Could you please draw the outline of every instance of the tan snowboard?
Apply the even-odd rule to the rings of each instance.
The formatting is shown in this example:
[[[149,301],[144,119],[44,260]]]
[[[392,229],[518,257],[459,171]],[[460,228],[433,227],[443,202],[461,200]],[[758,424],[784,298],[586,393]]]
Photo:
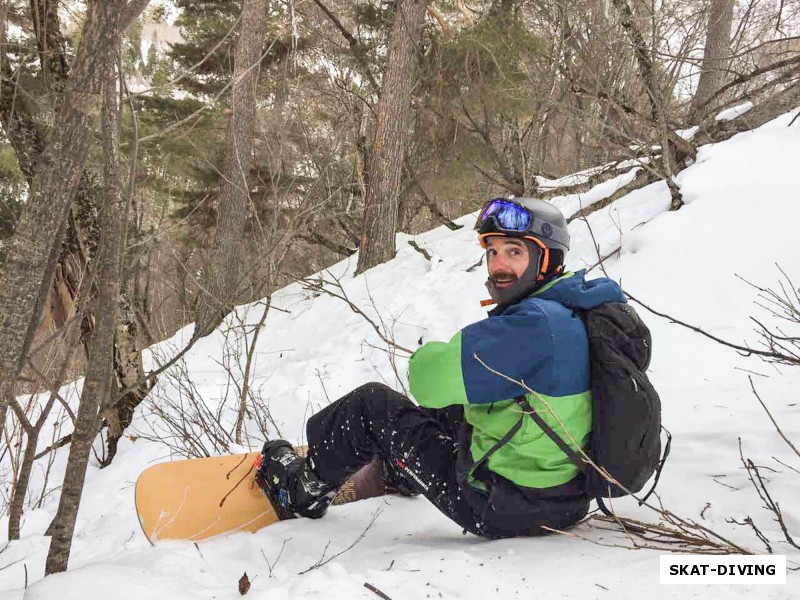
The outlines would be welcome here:
[[[277,513],[255,481],[255,463],[260,453],[183,460],[158,464],[146,469],[138,478],[135,491],[136,510],[144,533],[151,543],[161,540],[202,540],[219,534],[240,531],[256,531],[279,520]],[[334,504],[340,504],[383,494],[386,490],[381,477],[380,463],[377,458],[351,477],[337,495]]]

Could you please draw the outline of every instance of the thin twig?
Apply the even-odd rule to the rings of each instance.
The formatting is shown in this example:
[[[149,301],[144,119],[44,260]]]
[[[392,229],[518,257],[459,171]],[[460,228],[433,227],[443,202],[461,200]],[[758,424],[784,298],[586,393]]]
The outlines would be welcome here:
[[[764,503],[764,508],[775,515],[775,520],[779,525],[787,542],[795,548],[800,549],[800,546],[794,541],[789,532],[779,504],[773,500],[768,490],[767,486],[758,469],[750,459],[745,459],[743,453],[741,437],[739,439],[739,450],[740,458],[747,471],[750,480],[759,496]]]
[[[377,595],[384,600],[392,600],[390,597],[376,587],[369,583],[365,581],[364,586],[365,587]]]
[[[421,247],[413,240],[408,240],[408,244],[418,252],[424,256],[427,261],[431,262],[432,258],[429,252],[425,249]]]
[[[265,555],[263,549],[259,550],[268,566],[269,572],[269,578],[273,578],[273,570],[275,566],[276,566],[282,555],[286,545],[292,538],[283,539],[283,543],[276,559],[271,564]]]
[[[632,300],[650,312],[654,314],[698,333],[723,345],[743,352],[745,356],[754,355],[761,356],[779,361],[783,361],[791,363],[797,362],[793,357],[774,352],[761,351],[756,349],[731,343],[710,334],[698,327],[686,323],[668,315],[655,310],[633,296],[627,290],[622,291]]]
[[[363,318],[370,324],[382,341],[391,347],[401,350],[411,355],[414,352],[398,344],[393,340],[388,338],[381,330],[379,326],[356,305],[349,299],[340,282],[334,276],[335,284],[321,278],[317,281],[302,278],[298,280],[309,290],[321,292],[345,302],[353,312],[359,315]],[[341,291],[341,295],[336,293],[325,287],[327,285],[335,285]]]
[[[785,463],[773,456],[772,457],[773,459],[780,464],[789,469],[799,474],[800,474],[800,470],[797,469]]]
[[[484,255],[482,254],[479,260],[474,264],[468,268],[467,267],[466,272],[472,272],[479,267],[483,265]]]
[[[310,567],[298,573],[298,575],[302,575],[316,569],[321,567],[352,549],[355,545],[362,541],[371,527],[382,512],[382,508],[380,506],[373,515],[370,521],[361,533],[348,547],[324,560],[321,559],[316,563]],[[323,558],[330,543],[329,541],[323,552]]]
[[[754,386],[752,378],[748,376],[753,393],[765,411],[781,437],[790,447],[799,458],[800,456],[800,452],[788,438],[780,427],[767,407],[758,394]]]

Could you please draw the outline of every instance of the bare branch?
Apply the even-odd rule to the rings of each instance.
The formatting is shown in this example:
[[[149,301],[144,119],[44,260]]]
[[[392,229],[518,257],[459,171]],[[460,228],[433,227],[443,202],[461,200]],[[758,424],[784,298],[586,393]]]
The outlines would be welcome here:
[[[382,512],[382,508],[379,507],[373,515],[370,521],[358,537],[347,547],[341,551],[324,560],[323,561],[324,555],[331,542],[328,542],[319,561],[310,567],[298,573],[298,575],[302,575],[316,569],[321,567],[342,555],[351,549],[361,541],[362,541],[378,517]]]
[[[795,453],[800,458],[800,452],[788,438],[780,427],[767,407],[755,389],[752,377],[748,376],[753,393],[765,411],[781,437]]]

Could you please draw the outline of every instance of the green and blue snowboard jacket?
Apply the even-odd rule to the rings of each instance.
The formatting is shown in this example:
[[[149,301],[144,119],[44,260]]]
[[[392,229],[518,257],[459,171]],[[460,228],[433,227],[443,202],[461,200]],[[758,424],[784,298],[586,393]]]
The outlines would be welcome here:
[[[489,371],[476,360],[475,355],[493,369],[525,384],[548,402],[573,439],[586,446],[592,426],[592,399],[590,390],[588,337],[583,324],[575,309],[590,309],[607,302],[626,302],[624,294],[615,282],[607,278],[585,281],[585,271],[564,274],[530,296],[501,310],[491,311],[489,317],[462,329],[448,342],[429,342],[416,351],[410,359],[409,380],[411,393],[421,406],[432,408],[463,404],[465,418],[471,429],[470,451],[473,461],[478,461],[520,420],[521,408],[513,399],[525,391],[518,385]],[[489,457],[487,465],[490,470],[519,486],[530,488],[551,488],[571,481],[578,473],[578,469],[532,419],[524,419],[522,426],[508,442]],[[526,393],[526,400],[556,432],[561,430],[556,419],[535,394]],[[566,435],[562,435],[566,442],[576,448]],[[473,485],[481,486],[480,482],[472,480]]]

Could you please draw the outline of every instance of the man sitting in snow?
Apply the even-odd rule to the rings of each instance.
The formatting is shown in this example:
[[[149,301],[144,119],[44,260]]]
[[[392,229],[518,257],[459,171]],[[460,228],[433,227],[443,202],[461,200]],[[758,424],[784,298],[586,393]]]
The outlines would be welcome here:
[[[587,443],[592,426],[588,339],[585,328],[576,311],[609,302],[626,302],[620,287],[608,278],[585,281],[583,272],[564,272],[564,259],[570,243],[567,223],[559,210],[546,201],[526,197],[490,200],[481,211],[477,224],[480,245],[486,249],[489,293],[497,305],[486,318],[459,331],[449,342],[428,342],[409,359],[409,389],[419,404],[378,382],[363,385],[314,415],[307,424],[308,456],[301,459],[286,440],[266,442],[256,479],[279,511],[317,519],[325,513],[338,487],[376,455],[381,458],[388,481],[403,492],[422,494],[444,514],[472,534],[493,538],[543,534],[546,528],[564,529],[581,519],[588,511],[589,499],[583,491],[582,473],[532,419],[520,419],[522,396],[553,429],[560,430],[559,420],[571,434],[563,439],[573,448]],[[536,394],[527,393],[520,385],[489,371],[475,356],[492,369],[530,387]]]

